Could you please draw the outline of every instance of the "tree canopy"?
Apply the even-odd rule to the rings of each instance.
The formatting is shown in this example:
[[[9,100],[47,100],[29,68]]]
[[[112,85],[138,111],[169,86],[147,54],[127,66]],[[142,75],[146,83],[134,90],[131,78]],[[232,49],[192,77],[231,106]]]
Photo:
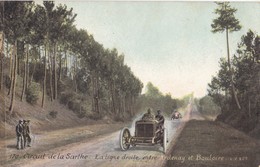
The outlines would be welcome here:
[[[241,101],[241,111],[237,113],[235,105],[229,98],[231,95],[229,91],[230,84],[229,73],[227,69],[227,63],[225,59],[220,59],[220,68],[217,75],[212,78],[208,91],[214,102],[220,106],[222,113],[219,117],[220,120],[224,120],[233,117],[238,117],[237,122],[233,122],[233,126],[241,126],[240,128],[247,131],[252,129],[256,125],[259,120],[260,103],[260,63],[259,59],[260,53],[260,37],[256,33],[251,30],[249,30],[246,34],[241,37],[241,41],[238,45],[237,52],[232,60],[233,67],[234,73],[234,84],[237,90],[237,94]]]
[[[6,58],[10,63],[10,75],[8,77],[11,81],[9,88],[13,99],[16,92],[15,88],[17,75],[23,77],[24,83],[29,85],[33,82],[37,82],[41,84],[42,104],[44,108],[44,101],[49,96],[53,100],[58,99],[65,100],[67,105],[74,110],[77,104],[80,106],[76,110],[81,113],[88,113],[83,103],[78,103],[78,101],[86,100],[91,96],[91,112],[99,115],[103,112],[107,112],[122,115],[128,114],[130,115],[134,113],[134,107],[135,100],[140,94],[143,86],[142,82],[138,79],[124,61],[124,54],[119,52],[115,49],[110,49],[104,48],[102,44],[98,43],[90,33],[85,29],[78,29],[74,23],[77,15],[74,13],[72,8],[68,9],[66,5],[61,4],[57,5],[52,1],[44,1],[42,6],[33,2],[11,1],[5,1],[1,3],[1,14],[0,31],[3,31],[5,35],[5,47],[13,47],[16,52],[11,52],[9,48],[5,52]],[[12,113],[14,103],[12,99],[10,106],[10,113]],[[70,94],[74,98],[67,98]],[[20,47],[17,46],[16,41]]]

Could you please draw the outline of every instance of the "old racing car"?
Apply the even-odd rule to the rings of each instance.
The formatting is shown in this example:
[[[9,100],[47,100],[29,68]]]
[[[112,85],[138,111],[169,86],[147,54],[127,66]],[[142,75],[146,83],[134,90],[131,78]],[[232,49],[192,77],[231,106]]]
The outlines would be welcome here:
[[[167,136],[167,130],[160,124],[159,124],[157,120],[153,119],[147,120],[142,120],[144,119],[135,122],[135,133],[132,137],[128,128],[123,128],[120,133],[119,142],[120,146],[122,150],[126,150],[130,148],[130,146],[144,145],[149,146],[160,145],[164,148],[163,149],[164,154],[166,152]]]

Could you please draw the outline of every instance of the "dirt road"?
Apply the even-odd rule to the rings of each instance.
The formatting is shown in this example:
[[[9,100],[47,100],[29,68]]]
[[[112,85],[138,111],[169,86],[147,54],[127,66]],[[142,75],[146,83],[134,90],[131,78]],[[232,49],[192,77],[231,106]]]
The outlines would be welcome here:
[[[118,166],[123,167],[140,167],[145,166],[158,167],[163,165],[168,154],[163,154],[162,147],[158,146],[150,147],[152,146],[140,147],[142,146],[132,147],[126,151],[121,151],[119,147],[119,130],[113,133],[109,133],[105,135],[97,135],[87,138],[85,137],[93,135],[93,130],[101,131],[102,128],[106,129],[108,125],[100,125],[97,127],[80,127],[73,129],[67,129],[45,133],[36,135],[33,147],[22,150],[16,150],[13,144],[12,148],[10,144],[11,141],[7,141],[6,158],[4,166],[19,166],[24,167],[29,166],[46,167],[44,166],[52,167],[63,166],[74,167],[80,166],[97,167],[95,166],[104,167],[102,166],[110,167]],[[189,118],[192,108],[191,105],[186,108],[186,114],[182,120],[175,120],[173,121],[166,119],[165,125],[168,130],[168,134],[169,142],[167,146],[168,150],[175,142],[176,138],[184,126],[184,125]],[[132,135],[134,132],[133,124],[129,126]],[[115,130],[112,124],[111,131]],[[91,131],[87,129],[93,129]]]

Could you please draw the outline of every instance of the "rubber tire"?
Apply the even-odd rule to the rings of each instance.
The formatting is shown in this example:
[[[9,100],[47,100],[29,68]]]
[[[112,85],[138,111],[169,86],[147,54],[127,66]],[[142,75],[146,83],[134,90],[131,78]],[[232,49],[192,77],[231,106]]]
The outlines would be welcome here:
[[[122,140],[124,140],[124,136],[122,136],[126,134],[124,133],[128,133],[128,137],[130,138],[131,137],[130,130],[126,127],[124,127],[120,132],[119,140],[119,144],[122,151],[123,150],[124,151],[129,149],[130,145],[131,144],[127,145],[124,145],[124,141]]]

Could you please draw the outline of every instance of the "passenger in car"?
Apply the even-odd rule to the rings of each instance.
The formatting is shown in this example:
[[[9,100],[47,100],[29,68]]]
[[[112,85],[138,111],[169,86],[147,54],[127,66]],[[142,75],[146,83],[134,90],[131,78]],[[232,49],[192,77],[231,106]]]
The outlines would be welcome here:
[[[164,120],[165,120],[163,115],[161,114],[161,110],[158,110],[157,112],[157,116],[156,114],[155,118],[158,122],[159,126],[159,128],[163,128],[164,126]]]

